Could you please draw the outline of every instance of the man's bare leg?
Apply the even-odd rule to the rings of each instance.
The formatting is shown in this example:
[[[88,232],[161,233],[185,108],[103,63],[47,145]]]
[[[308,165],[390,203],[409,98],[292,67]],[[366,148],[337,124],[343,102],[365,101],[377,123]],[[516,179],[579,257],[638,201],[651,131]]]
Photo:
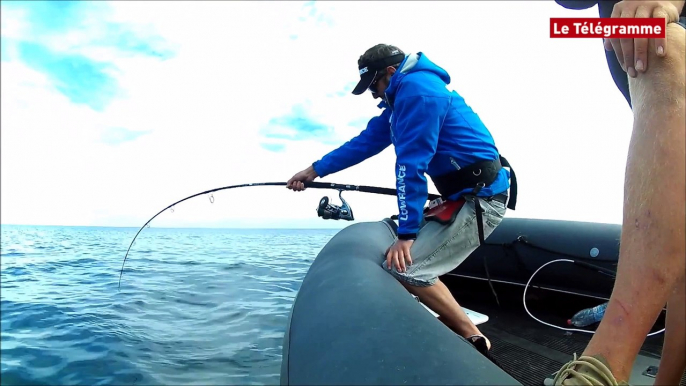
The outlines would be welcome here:
[[[467,315],[457,302],[447,287],[438,279],[434,285],[425,287],[414,286],[401,282],[409,292],[419,297],[420,301],[426,305],[440,316],[440,320],[447,326],[460,335],[466,338],[473,335],[482,335],[480,331]],[[487,342],[488,347],[490,350],[490,342]]]
[[[617,381],[628,381],[633,363],[646,337],[678,281],[684,274],[686,258],[684,240],[686,216],[685,145],[686,141],[685,92],[685,29],[675,24],[668,24],[666,31],[666,58],[658,58],[655,54],[654,39],[649,40],[648,71],[629,80],[634,114],[634,123],[626,169],[624,196],[624,210],[619,262],[616,281],[604,318],[582,355],[599,356],[605,359]]]
[[[660,385],[671,386],[678,385],[686,367],[686,277],[682,277],[681,281],[674,290],[668,302],[667,309],[666,324],[666,328],[662,353],[662,357],[654,385]]]

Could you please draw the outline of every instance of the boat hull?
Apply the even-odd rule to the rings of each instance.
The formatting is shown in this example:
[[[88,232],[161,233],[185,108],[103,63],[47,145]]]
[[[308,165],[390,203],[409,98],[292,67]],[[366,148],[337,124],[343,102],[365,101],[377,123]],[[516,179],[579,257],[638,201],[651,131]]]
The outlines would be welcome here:
[[[486,385],[521,385],[517,381],[476,351],[473,346],[445,326],[410,295],[402,285],[380,266],[385,251],[393,241],[392,227],[387,221],[356,223],[342,230],[330,240],[317,256],[305,277],[291,310],[284,338],[281,385],[329,385],[333,384],[360,385],[430,385],[453,384]]]

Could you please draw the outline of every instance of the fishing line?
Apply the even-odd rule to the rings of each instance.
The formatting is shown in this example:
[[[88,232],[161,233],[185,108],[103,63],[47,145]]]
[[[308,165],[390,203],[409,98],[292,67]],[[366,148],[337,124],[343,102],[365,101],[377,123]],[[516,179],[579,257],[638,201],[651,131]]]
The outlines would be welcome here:
[[[340,194],[344,191],[356,191],[361,192],[397,196],[397,189],[369,186],[318,182],[304,182],[305,188],[326,189],[339,190],[339,195],[344,204],[343,208],[328,203],[327,196],[323,208],[321,203],[325,200],[320,201],[320,207],[317,213],[323,217],[320,211],[329,209],[326,219],[341,219],[352,220],[352,213]],[[161,210],[147,221],[138,231],[131,242],[128,248],[121,268],[118,288],[120,291],[122,277],[125,263],[131,248],[136,239],[140,233],[146,226],[149,228],[149,223],[160,214],[169,209],[173,212],[173,207],[180,203],[195,197],[223,190],[246,187],[263,186],[286,186],[288,182],[265,182],[261,183],[251,183],[227,186],[200,192],[177,201]],[[337,218],[331,216],[331,211],[336,209],[339,211],[332,214],[340,213],[341,209],[346,210],[351,213],[345,213],[345,217],[341,216]],[[427,200],[433,200],[439,198],[439,195],[429,194]],[[210,195],[210,202],[214,204],[214,196]]]

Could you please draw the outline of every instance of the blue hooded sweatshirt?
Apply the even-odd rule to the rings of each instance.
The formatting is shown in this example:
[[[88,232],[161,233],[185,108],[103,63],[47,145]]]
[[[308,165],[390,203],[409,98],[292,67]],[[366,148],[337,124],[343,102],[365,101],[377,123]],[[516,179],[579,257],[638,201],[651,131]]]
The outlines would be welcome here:
[[[379,153],[391,144],[395,146],[396,160],[395,168],[399,221],[398,234],[400,238],[413,239],[419,231],[428,194],[426,174],[430,176],[440,176],[481,160],[494,160],[500,157],[492,136],[478,116],[457,92],[448,90],[446,86],[450,83],[450,77],[446,71],[429,60],[422,52],[407,55],[391,79],[385,94],[385,101],[378,104],[383,113],[369,120],[367,127],[359,135],[312,164],[320,178],[357,164]],[[505,192],[509,187],[509,171],[503,167],[494,182],[480,191],[478,196],[491,196]],[[470,187],[447,198],[453,200],[473,190]]]

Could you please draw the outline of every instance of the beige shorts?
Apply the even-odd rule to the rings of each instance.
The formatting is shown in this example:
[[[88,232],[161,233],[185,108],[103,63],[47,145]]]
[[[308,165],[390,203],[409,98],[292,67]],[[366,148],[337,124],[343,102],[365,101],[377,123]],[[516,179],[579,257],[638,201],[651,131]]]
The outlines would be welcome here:
[[[476,217],[476,213],[473,196],[468,196],[465,203],[460,210],[452,223],[445,225],[435,221],[424,221],[410,250],[412,265],[406,267],[406,272],[398,272],[394,266],[388,269],[385,257],[381,263],[382,267],[399,280],[413,286],[424,287],[434,285],[439,276],[450,272],[460,265],[479,245],[479,238]],[[488,237],[501,222],[505,215],[507,195],[499,195],[493,197],[479,198],[482,210],[484,238]]]

